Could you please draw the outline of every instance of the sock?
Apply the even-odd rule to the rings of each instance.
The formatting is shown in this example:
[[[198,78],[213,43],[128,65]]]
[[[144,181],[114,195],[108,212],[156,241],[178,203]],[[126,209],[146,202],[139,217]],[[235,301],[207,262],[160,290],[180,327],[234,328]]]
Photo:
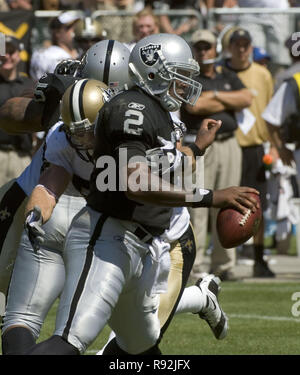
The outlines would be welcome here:
[[[55,335],[40,343],[35,345],[25,354],[30,355],[78,355],[80,354],[78,349],[74,346],[66,341],[61,337],[57,335]]]
[[[2,336],[2,351],[3,355],[24,355],[35,343],[35,339],[33,335],[29,329],[24,327],[15,327],[5,331]]]
[[[263,261],[264,245],[254,245],[254,258],[255,262],[262,263]]]
[[[175,314],[190,312],[193,313],[198,313],[205,307],[206,303],[206,295],[203,294],[199,287],[194,285],[194,286],[189,287],[185,288],[183,293],[176,310]]]

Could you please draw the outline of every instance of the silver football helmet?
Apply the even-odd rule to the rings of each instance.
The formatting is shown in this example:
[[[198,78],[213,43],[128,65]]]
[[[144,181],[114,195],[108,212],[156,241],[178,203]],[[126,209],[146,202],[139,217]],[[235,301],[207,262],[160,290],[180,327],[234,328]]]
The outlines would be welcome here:
[[[130,54],[129,63],[129,73],[133,82],[151,95],[157,97],[164,108],[168,111],[177,111],[183,102],[194,105],[201,93],[202,85],[192,78],[199,73],[199,65],[193,58],[191,49],[184,39],[174,34],[153,34],[142,39],[137,43]]]
[[[83,78],[97,79],[103,82],[112,90],[116,93],[120,91],[126,90],[133,86],[133,84],[129,78],[128,67],[130,52],[128,48],[120,42],[113,40],[103,40],[93,45],[82,58],[81,63],[77,71],[77,75]]]

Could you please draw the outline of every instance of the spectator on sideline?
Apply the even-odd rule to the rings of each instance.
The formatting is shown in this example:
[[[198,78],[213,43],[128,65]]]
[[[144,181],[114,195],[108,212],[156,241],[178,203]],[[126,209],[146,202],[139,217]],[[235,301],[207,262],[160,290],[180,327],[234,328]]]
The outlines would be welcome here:
[[[155,15],[150,7],[146,7],[134,16],[132,21],[132,25],[134,40],[128,44],[125,45],[131,50],[138,41],[143,38],[149,35],[159,33],[160,29],[159,18]]]
[[[49,48],[44,48],[34,51],[31,59],[30,74],[33,79],[37,81],[45,73],[52,73],[59,62],[65,59],[76,59],[78,56],[78,52],[74,47],[74,29],[75,23],[80,19],[71,12],[63,12],[57,17],[52,19],[49,24],[49,28],[51,32],[52,44]]]
[[[159,16],[160,19],[161,31],[165,33],[170,33],[182,36],[187,40],[190,33],[191,34],[196,28],[200,26],[197,17],[191,16],[180,16],[172,17],[166,14]],[[183,0],[185,1],[177,0],[162,0],[164,1],[157,2],[153,4],[154,8],[162,11],[177,10],[196,10],[200,12],[200,5],[198,0]]]
[[[29,90],[33,92],[34,88],[34,84],[31,79],[18,73],[18,65],[21,61],[20,54],[20,44],[18,40],[11,36],[6,36],[6,52],[5,56],[0,56],[0,106],[10,98],[17,96],[22,96],[23,93]],[[6,133],[0,130],[0,186],[18,176],[26,167],[30,163],[31,159],[32,141],[31,136],[27,135],[13,136]]]
[[[207,150],[204,159],[204,184],[209,189],[222,189],[234,185],[239,186],[241,178],[242,152],[235,136],[237,125],[234,113],[251,105],[252,95],[240,80],[235,73],[222,66],[216,67],[217,53],[217,38],[210,30],[197,30],[192,36],[191,41],[194,55],[200,66],[200,74],[196,79],[203,85],[202,93],[194,107],[186,105],[181,108],[181,119],[188,128],[187,133],[195,136],[203,119],[207,117],[222,121],[222,125],[216,135],[215,140]],[[194,279],[198,279],[204,271],[204,258],[208,228],[209,216],[211,217],[211,228],[213,248],[211,258],[211,267],[210,272],[220,277],[221,281],[231,281],[236,280],[233,270],[236,262],[236,248],[224,249],[219,242],[216,230],[216,222],[218,209],[208,208],[190,209],[191,218],[196,238],[197,248],[196,257],[191,275]]]
[[[229,43],[228,47],[231,57],[224,62],[226,67],[235,72],[246,87],[251,90],[254,96],[251,106],[238,115],[239,127],[236,134],[239,143],[242,148],[243,157],[241,185],[254,187],[260,191],[260,198],[263,212],[267,207],[267,180],[264,165],[262,160],[264,155],[264,143],[271,141],[267,125],[261,115],[269,102],[273,94],[273,81],[270,72],[264,67],[256,63],[251,61],[253,51],[252,44],[252,38],[247,30],[240,28],[233,28],[233,31],[226,36]],[[254,259],[253,274],[254,277],[275,277],[275,275],[270,269],[263,257],[264,253],[264,219],[262,218],[261,224],[258,232],[253,238]]]
[[[290,32],[290,25],[291,21],[288,15],[284,14],[261,14],[247,14],[241,15],[238,22],[239,26],[247,30],[251,35],[254,44],[264,48],[271,55],[273,65],[285,65],[290,63],[290,59],[288,54],[284,47],[284,43]],[[238,4],[240,8],[269,8],[282,9],[282,11],[289,8],[289,4],[288,0],[238,0]]]

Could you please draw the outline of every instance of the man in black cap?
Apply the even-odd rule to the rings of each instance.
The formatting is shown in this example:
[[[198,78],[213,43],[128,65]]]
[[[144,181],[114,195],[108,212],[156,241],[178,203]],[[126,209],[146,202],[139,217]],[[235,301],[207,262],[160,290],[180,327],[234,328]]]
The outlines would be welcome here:
[[[10,98],[23,95],[23,93],[34,90],[34,83],[30,78],[18,73],[18,66],[21,60],[20,55],[20,50],[21,48],[19,40],[12,36],[5,35],[5,56],[0,56],[0,106]],[[15,177],[19,175],[30,162],[31,158],[32,143],[31,136],[27,135],[17,136],[12,136],[0,130],[0,186]]]
[[[222,121],[222,126],[218,131],[214,142],[208,149],[204,158],[204,183],[211,189],[223,189],[233,184],[239,186],[241,176],[242,152],[235,136],[235,132],[237,128],[237,122],[234,115],[235,112],[251,105],[252,99],[252,94],[242,83],[235,73],[222,66],[215,66],[218,59],[217,44],[217,37],[209,30],[198,30],[193,33],[191,40],[194,55],[200,66],[200,74],[196,79],[203,85],[202,93],[195,106],[183,106],[181,112],[181,118],[188,128],[188,134],[196,133],[203,119],[207,117]],[[231,281],[236,280],[234,273],[236,248],[224,249],[219,242],[216,230],[217,209],[199,209],[195,208],[190,210],[191,217],[198,245],[196,257],[191,276],[197,280],[204,271],[204,256],[209,215],[211,219],[213,249],[211,257],[211,267],[210,271],[218,276],[224,281]]]

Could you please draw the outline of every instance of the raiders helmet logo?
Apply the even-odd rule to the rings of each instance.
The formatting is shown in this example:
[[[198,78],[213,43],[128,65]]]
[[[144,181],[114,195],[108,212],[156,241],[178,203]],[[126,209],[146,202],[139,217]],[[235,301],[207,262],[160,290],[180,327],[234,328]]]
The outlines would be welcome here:
[[[148,66],[152,66],[157,62],[159,57],[157,51],[161,49],[161,45],[159,44],[149,44],[144,47],[140,48],[140,56],[144,64]]]

